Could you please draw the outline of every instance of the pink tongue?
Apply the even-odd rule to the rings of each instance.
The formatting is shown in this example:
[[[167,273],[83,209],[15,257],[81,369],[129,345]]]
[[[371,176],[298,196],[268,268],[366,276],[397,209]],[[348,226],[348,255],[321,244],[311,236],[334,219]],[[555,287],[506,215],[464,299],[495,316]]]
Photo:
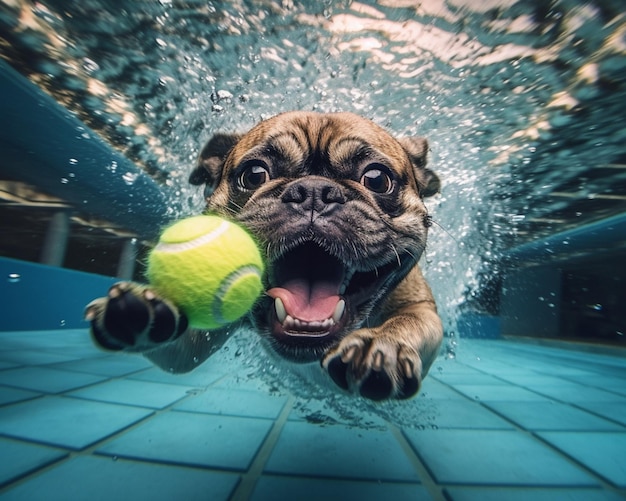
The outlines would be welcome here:
[[[338,303],[340,298],[337,294],[337,289],[336,284],[316,282],[314,288],[307,281],[297,280],[293,280],[284,284],[284,287],[275,287],[266,292],[271,297],[281,299],[285,307],[287,314],[296,319],[308,322],[317,321],[322,321],[332,316]]]

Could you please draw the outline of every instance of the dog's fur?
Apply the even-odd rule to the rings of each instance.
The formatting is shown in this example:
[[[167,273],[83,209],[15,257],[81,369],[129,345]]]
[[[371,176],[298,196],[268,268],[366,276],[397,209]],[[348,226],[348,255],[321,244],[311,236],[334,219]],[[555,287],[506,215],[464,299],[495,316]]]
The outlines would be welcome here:
[[[426,167],[427,143],[423,138],[395,139],[373,122],[349,113],[327,114],[290,112],[265,120],[243,135],[217,134],[206,144],[189,182],[206,187],[207,211],[235,220],[249,230],[259,243],[267,261],[266,292],[242,324],[254,327],[268,347],[283,357],[296,362],[318,361],[339,387],[372,399],[405,398],[415,395],[440,347],[443,331],[433,298],[417,264],[425,247],[429,218],[422,199],[439,191],[439,179]],[[107,297],[94,300],[86,309],[95,341],[107,349],[141,352],[160,366],[175,371],[188,371],[210,356],[225,341],[227,328],[209,333],[188,329],[184,315],[170,302],[146,286],[127,282],[114,285]]]

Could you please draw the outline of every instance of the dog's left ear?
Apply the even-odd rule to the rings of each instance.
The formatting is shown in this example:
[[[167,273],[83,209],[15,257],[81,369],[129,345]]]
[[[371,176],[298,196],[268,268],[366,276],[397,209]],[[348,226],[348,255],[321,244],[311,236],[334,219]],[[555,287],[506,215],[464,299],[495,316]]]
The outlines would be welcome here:
[[[420,137],[405,137],[398,140],[407,153],[414,167],[415,173],[420,189],[420,193],[422,197],[429,197],[434,195],[440,191],[441,187],[441,183],[439,177],[431,170],[426,167],[427,162],[428,144],[427,139]]]
[[[207,142],[202,150],[195,169],[191,173],[189,177],[189,182],[194,185],[200,185],[205,184],[205,198],[209,198],[221,180],[223,166],[226,159],[231,150],[235,146],[242,136],[238,134],[228,134],[218,133]]]

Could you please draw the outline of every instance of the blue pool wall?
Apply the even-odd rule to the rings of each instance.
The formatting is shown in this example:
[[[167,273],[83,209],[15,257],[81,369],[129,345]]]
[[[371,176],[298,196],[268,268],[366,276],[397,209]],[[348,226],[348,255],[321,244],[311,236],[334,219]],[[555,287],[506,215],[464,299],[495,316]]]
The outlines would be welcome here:
[[[37,187],[46,193],[60,198],[79,209],[81,213],[100,218],[123,228],[131,228],[140,237],[150,239],[158,236],[158,230],[181,208],[172,206],[174,189],[163,183],[159,184],[120,152],[114,149],[74,115],[0,59],[0,96],[11,96],[0,100],[0,153],[2,160],[3,175]],[[128,183],[129,175],[134,181]]]
[[[92,299],[106,294],[109,287],[120,279],[7,258],[0,257],[0,331],[52,330],[66,328],[85,328],[89,325],[83,318],[84,306]]]
[[[562,300],[561,295],[562,270],[556,266],[538,266],[534,267],[508,270],[503,282],[503,292],[500,299],[501,325],[503,332],[507,335],[517,336],[554,338],[559,336],[560,331],[561,311]]]
[[[467,312],[461,314],[457,320],[457,331],[459,336],[463,337],[485,339],[496,339],[501,337],[501,321],[500,317],[479,313]]]

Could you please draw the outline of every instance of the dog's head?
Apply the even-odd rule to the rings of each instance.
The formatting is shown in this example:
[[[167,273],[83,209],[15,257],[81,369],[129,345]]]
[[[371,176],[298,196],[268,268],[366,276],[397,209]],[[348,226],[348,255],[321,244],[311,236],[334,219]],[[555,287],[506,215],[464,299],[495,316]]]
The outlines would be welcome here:
[[[376,313],[376,307],[416,264],[425,247],[429,219],[422,199],[439,191],[439,178],[426,168],[427,142],[421,138],[396,139],[371,121],[349,113],[327,114],[293,112],[282,114],[262,122],[244,135],[216,135],[204,146],[197,167],[190,176],[190,183],[204,186],[209,211],[238,221],[256,237],[267,259],[266,294],[257,304],[252,313],[254,325],[278,353],[294,361],[315,361],[331,346]]]

